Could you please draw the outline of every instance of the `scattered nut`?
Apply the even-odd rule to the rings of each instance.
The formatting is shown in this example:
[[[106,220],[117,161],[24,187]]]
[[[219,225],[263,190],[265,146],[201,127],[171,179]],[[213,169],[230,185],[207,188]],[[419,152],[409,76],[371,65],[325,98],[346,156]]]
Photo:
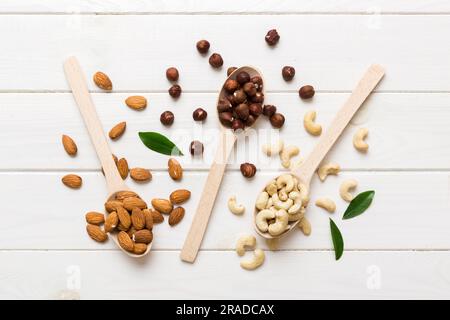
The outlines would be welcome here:
[[[311,233],[311,225],[309,221],[306,217],[303,217],[300,221],[298,225],[298,226],[304,234],[304,235],[309,236]]]
[[[102,213],[96,212],[91,211],[91,212],[86,213],[85,217],[88,224],[99,225],[103,224],[105,220],[104,216]]]
[[[179,189],[174,191],[170,194],[169,198],[172,204],[181,204],[185,202],[190,198],[191,194],[191,193],[189,190],[185,189]]]
[[[62,135],[62,143],[65,150],[70,156],[75,156],[77,153],[77,146],[73,139],[70,137],[66,135]]]
[[[228,207],[230,211],[234,214],[238,215],[242,215],[245,211],[245,207],[242,205],[238,205],[236,201],[236,196],[231,196],[228,201]]]
[[[236,252],[239,256],[243,256],[245,254],[246,250],[246,248],[254,249],[256,245],[256,239],[254,236],[250,235],[243,235],[237,240],[236,245]]]
[[[300,150],[299,148],[295,146],[289,145],[290,146],[286,146],[281,150],[280,155],[281,163],[284,168],[289,168],[291,164],[291,158],[299,154]]]
[[[119,159],[116,165],[120,175],[123,178],[121,179],[126,179],[128,175],[129,171],[129,167],[126,159],[124,158],[120,158],[122,159]]]
[[[282,114],[278,113],[274,113],[270,118],[270,122],[272,126],[276,128],[280,128],[284,125],[285,119],[285,118]]]
[[[310,134],[314,136],[319,136],[322,132],[322,126],[314,122],[316,117],[316,112],[314,111],[309,111],[305,114],[303,123],[305,130]]]
[[[132,109],[137,110],[141,110],[145,109],[147,105],[147,101],[145,97],[141,96],[129,96],[125,101],[126,105]]]
[[[195,140],[190,143],[190,151],[191,155],[196,156],[202,155],[204,151],[204,147],[202,143],[200,141],[196,140]]]
[[[182,92],[181,86],[177,84],[175,84],[170,87],[168,91],[169,95],[174,98],[179,98]]]
[[[251,178],[255,175],[257,170],[255,165],[250,163],[244,163],[240,165],[240,170],[243,176],[247,178]]]
[[[94,83],[101,89],[108,91],[112,90],[112,83],[109,77],[104,73],[99,71],[94,74],[93,79]]]
[[[168,126],[172,125],[174,121],[174,114],[170,111],[164,111],[160,116],[160,121],[163,125]]]
[[[243,269],[249,270],[253,270],[257,268],[262,265],[265,259],[265,255],[263,250],[259,249],[257,249],[254,251],[254,255],[252,259],[248,260],[241,261],[241,263],[240,264]]]
[[[161,213],[166,214],[171,214],[169,213],[173,210],[173,206],[172,204],[169,200],[160,198],[155,198],[151,200],[151,203],[154,209]]]
[[[109,131],[109,137],[113,140],[117,139],[122,136],[125,131],[126,127],[126,122],[121,122],[117,124]]]
[[[339,164],[335,163],[327,163],[325,164],[320,166],[317,171],[318,176],[321,181],[325,181],[328,175],[336,175],[340,172],[340,168]]]
[[[291,66],[284,66],[282,69],[282,76],[285,81],[290,81],[294,78],[295,74],[295,68]]]
[[[277,44],[280,38],[280,37],[276,29],[271,29],[273,30],[269,30],[266,35],[265,38],[266,43],[270,46],[273,46]]]
[[[209,60],[209,64],[214,68],[218,68],[222,67],[223,63],[223,60],[220,54],[216,53],[214,53],[210,56]]]
[[[305,85],[307,86],[302,86],[299,90],[299,95],[301,99],[309,99],[313,97],[315,93],[315,92],[314,88],[310,85]]]
[[[203,54],[207,53],[210,47],[210,43],[206,40],[201,40],[197,42],[196,47],[198,51],[202,54]]]
[[[80,176],[73,174],[67,174],[69,175],[65,175],[62,179],[62,183],[68,187],[73,189],[77,189],[81,187],[82,183],[82,179]]]
[[[153,223],[154,223],[158,224],[163,222],[164,220],[164,216],[159,212],[155,210],[150,210],[151,216],[152,214]]]
[[[147,169],[143,168],[132,168],[130,171],[130,177],[134,180],[140,182],[146,182],[151,180],[152,176],[151,172]]]
[[[170,226],[174,226],[178,224],[183,218],[185,214],[185,209],[182,207],[177,207],[172,210],[169,216],[169,220],[168,222]]]
[[[179,74],[178,70],[174,67],[171,67],[166,70],[166,76],[168,80],[173,82],[178,80],[179,78]]]
[[[335,205],[334,201],[328,198],[322,197],[324,198],[318,198],[315,203],[315,205],[324,209],[330,213],[334,213],[336,209],[336,205]]]
[[[200,108],[197,108],[193,113],[193,119],[196,121],[204,121],[207,117],[207,113],[204,109]]]
[[[348,180],[343,181],[340,186],[339,192],[342,199],[348,202],[350,202],[352,199],[353,201],[353,196],[350,192],[350,190],[352,190],[356,188],[358,184],[356,180],[352,179],[348,179]]]
[[[369,145],[363,140],[367,137],[368,133],[368,129],[366,128],[359,128],[355,134],[354,135],[353,140],[353,144],[356,150],[357,150],[364,153],[368,151]]]
[[[172,158],[171,157],[168,161],[168,172],[170,176],[172,179],[177,181],[182,179],[183,174],[183,170],[180,164],[176,159]]]
[[[275,106],[271,105],[264,105],[263,110],[263,114],[266,116],[270,118],[271,117],[276,113],[277,108]]]
[[[86,229],[89,236],[94,240],[98,242],[104,242],[108,239],[108,235],[98,226],[97,225],[87,224]]]

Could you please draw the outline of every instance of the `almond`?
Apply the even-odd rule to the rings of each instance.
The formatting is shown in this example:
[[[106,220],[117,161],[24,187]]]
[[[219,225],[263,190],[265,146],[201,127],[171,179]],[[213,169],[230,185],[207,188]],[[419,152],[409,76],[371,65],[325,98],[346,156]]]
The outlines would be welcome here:
[[[134,244],[133,242],[127,233],[123,231],[122,231],[118,233],[117,239],[119,244],[123,249],[127,251],[132,252],[134,248]]]
[[[131,239],[132,239],[132,238],[134,234],[137,230],[132,226],[126,231],[126,232]]]
[[[128,212],[122,207],[117,207],[117,213],[119,220],[120,224],[124,227],[122,228],[128,229],[131,225],[131,218]]]
[[[110,200],[105,203],[105,210],[108,212],[116,211],[117,209],[117,207],[122,207],[123,205],[122,201],[114,200]]]
[[[130,171],[130,175],[132,179],[136,181],[143,182],[151,180],[152,176],[149,170],[148,169],[140,168],[132,168]]]
[[[132,239],[137,243],[143,243],[147,244],[151,243],[153,239],[153,235],[151,231],[146,229],[144,229],[135,232]]]
[[[62,143],[65,150],[69,155],[74,156],[77,154],[77,146],[73,139],[70,137],[66,135],[63,135],[62,138]]]
[[[136,207],[140,209],[144,209],[147,208],[147,204],[141,199],[136,197],[128,197],[123,200],[123,204],[124,208],[130,211],[131,211]]]
[[[135,208],[132,210],[131,219],[133,227],[137,230],[140,230],[144,228],[146,224],[146,219],[145,215],[142,211],[142,210],[138,208]]]
[[[107,234],[98,226],[97,225],[87,224],[86,229],[89,236],[94,240],[98,242],[103,242],[107,240],[108,238]]]
[[[89,224],[99,225],[102,224],[105,220],[104,218],[104,214],[96,212],[89,212],[85,215],[86,221]]]
[[[173,226],[179,223],[183,218],[185,213],[185,209],[182,207],[176,207],[178,208],[174,208],[170,214],[169,218],[169,222],[168,220],[170,226]]]
[[[192,193],[188,190],[184,189],[180,189],[173,191],[170,195],[170,201],[174,204],[180,204],[186,201],[190,198],[191,194]]]
[[[135,242],[134,247],[133,253],[140,255],[141,254],[145,253],[147,250],[147,245],[144,243],[136,243]]]
[[[121,231],[127,232],[130,228],[131,227],[126,227],[119,222],[118,226],[117,227],[118,230]]]
[[[119,222],[118,215],[116,211],[113,211],[106,217],[104,226],[105,232],[110,232],[114,230],[117,226]]]
[[[117,164],[117,168],[122,179],[126,179],[128,175],[129,171],[129,169],[127,161],[125,158],[122,158],[118,160]]]
[[[142,211],[145,217],[145,228],[151,230],[153,229],[153,216],[152,212],[148,209],[147,209],[142,210]],[[162,216],[160,213],[158,214]]]
[[[183,170],[181,166],[177,160],[173,158],[170,158],[168,161],[168,172],[170,176],[173,180],[179,180],[181,179],[183,174]]]
[[[129,96],[125,101],[126,105],[131,108],[135,110],[141,110],[147,107],[147,101],[145,97],[141,96]]]
[[[153,223],[157,223],[155,224],[162,223],[164,220],[164,216],[159,212],[155,210],[151,210],[152,217],[153,219]]]
[[[120,137],[125,132],[126,126],[126,122],[120,122],[112,128],[109,132],[109,137],[114,140]]]
[[[117,200],[122,200],[128,197],[139,197],[135,192],[131,191],[118,191],[115,196]]]
[[[154,209],[160,212],[161,213],[169,214],[172,211],[173,207],[173,206],[170,201],[165,199],[155,198],[156,199],[152,199],[151,203]]]
[[[104,73],[99,71],[94,74],[93,79],[94,83],[100,88],[108,91],[112,90],[112,83],[109,77]]]
[[[73,174],[69,174],[65,176],[62,179],[63,184],[67,186],[68,187],[76,189],[81,187],[82,183],[82,179],[80,176]]]

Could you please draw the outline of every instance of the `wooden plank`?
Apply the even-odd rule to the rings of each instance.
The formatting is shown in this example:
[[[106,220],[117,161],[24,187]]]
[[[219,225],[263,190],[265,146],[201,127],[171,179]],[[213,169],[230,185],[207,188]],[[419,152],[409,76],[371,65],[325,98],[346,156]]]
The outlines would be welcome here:
[[[448,252],[346,252],[339,262],[334,261],[332,252],[267,252],[265,264],[253,272],[242,270],[239,265],[239,257],[233,252],[203,252],[194,266],[178,260],[178,252],[153,252],[143,261],[133,260],[119,252],[13,252],[0,252],[0,259],[8,263],[1,263],[2,284],[0,288],[0,299],[60,299],[64,298],[101,299],[271,299],[364,299],[429,299],[433,298],[444,299],[450,297],[449,272],[450,258]]]
[[[450,180],[448,172],[401,173],[345,172],[338,177],[330,176],[325,183],[320,183],[316,177],[312,183],[312,205],[317,197],[326,196],[333,199],[337,206],[336,214],[331,215],[321,209],[311,205],[307,214],[313,229],[311,237],[305,237],[300,231],[292,233],[281,241],[279,249],[331,249],[331,243],[328,218],[332,217],[341,229],[347,249],[450,249],[450,237],[448,232],[450,203]],[[110,239],[107,244],[98,244],[86,236],[84,214],[89,210],[103,210],[104,199],[107,193],[104,180],[100,173],[81,172],[83,187],[79,190],[67,189],[60,181],[63,173],[0,173],[0,193],[4,200],[2,222],[0,226],[0,249],[113,249],[117,249]],[[278,172],[258,172],[254,179],[248,181],[237,172],[228,172],[224,178],[202,246],[203,249],[234,249],[236,238],[245,233],[255,233],[252,226],[252,206],[261,187]],[[170,227],[166,222],[155,227],[154,250],[181,249],[192,220],[206,176],[206,172],[186,172],[182,182],[173,182],[165,172],[154,173],[153,181],[147,184],[136,184],[130,180],[126,182],[148,201],[155,197],[167,197],[176,188],[186,188],[192,191],[192,197],[184,206],[187,212],[184,219],[178,226]],[[354,178],[359,181],[358,192],[372,189],[377,191],[373,205],[363,216],[342,222],[341,217],[347,205],[338,195],[339,184],[347,178]],[[244,216],[236,216],[229,212],[226,203],[231,195],[237,195],[237,202],[247,207]],[[259,237],[260,246],[265,245]]]
[[[331,152],[328,159],[339,162],[344,169],[361,170],[450,169],[450,128],[448,124],[450,113],[448,106],[449,94],[373,94]],[[0,157],[0,170],[101,170],[80,115],[70,94],[0,94],[0,140],[11,156]],[[143,94],[148,98],[149,106],[144,112],[137,112],[126,107],[123,101],[128,94],[93,94],[94,101],[106,132],[119,121],[127,121],[127,128],[124,136],[110,144],[114,153],[127,158],[131,166],[146,166],[153,169],[167,169],[167,157],[146,149],[137,136],[137,131],[158,131],[172,139],[186,155],[180,159],[184,168],[208,169],[215,153],[219,124],[215,117],[215,94],[185,94],[174,104],[168,94]],[[248,139],[240,138],[229,162],[231,168],[237,169],[240,163],[248,161],[258,164],[258,169],[281,169],[278,157],[268,158],[261,152],[261,145],[280,137],[288,144],[298,145],[301,150],[300,156],[305,157],[318,140],[304,131],[302,120],[306,110],[317,110],[317,121],[326,127],[349,94],[317,94],[311,103],[302,103],[294,93],[268,94],[266,102],[275,105],[286,117],[286,123],[282,131],[272,131],[268,120],[261,117]],[[353,148],[352,141],[353,134],[360,125],[369,128],[368,142],[371,148],[367,155],[360,154]],[[63,133],[72,136],[78,144],[79,152],[76,158],[68,157],[62,148],[60,138]],[[202,140],[206,147],[203,160],[191,157],[188,151],[189,143],[195,139]],[[159,121],[159,114],[165,110],[173,110],[176,120],[171,128],[164,127]],[[192,111],[200,106],[209,112],[208,118],[204,125],[192,121]]]
[[[175,65],[180,69],[180,83],[185,91],[217,91],[224,79],[226,67],[252,64],[258,67],[269,81],[266,88],[270,91],[288,90],[294,92],[303,84],[313,84],[319,91],[351,90],[362,72],[372,63],[378,63],[385,67],[387,75],[378,90],[401,91],[449,91],[450,75],[450,62],[447,55],[450,50],[450,42],[442,41],[450,27],[450,19],[445,15],[396,15],[378,16],[352,15],[256,15],[250,17],[246,15],[178,15],[174,16],[156,15],[75,15],[2,15],[0,27],[4,32],[0,80],[0,87],[3,91],[52,90],[68,90],[61,64],[66,57],[76,54],[88,76],[99,69],[108,73],[113,80],[115,90],[167,91],[170,85],[163,74],[168,66]],[[200,56],[195,48],[196,41],[202,38],[208,38],[212,45],[211,51],[222,53],[225,63],[222,71],[211,70],[206,57]],[[283,38],[274,50],[265,44],[264,36],[269,28],[277,28]],[[283,64],[297,67],[296,81],[286,84],[280,75]],[[245,35],[241,32],[245,25]],[[416,39],[426,39],[422,43]]]

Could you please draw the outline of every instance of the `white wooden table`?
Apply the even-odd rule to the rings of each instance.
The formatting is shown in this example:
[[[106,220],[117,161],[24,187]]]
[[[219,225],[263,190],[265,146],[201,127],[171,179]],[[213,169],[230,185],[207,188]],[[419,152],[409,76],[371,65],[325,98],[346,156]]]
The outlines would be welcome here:
[[[76,4],[67,0],[0,1],[0,24],[2,47],[0,54],[0,201],[0,298],[159,298],[296,298],[450,298],[450,41],[450,5],[448,1],[318,1],[170,1],[82,1]],[[325,127],[368,65],[374,62],[383,65],[388,73],[328,158],[341,164],[343,173],[324,182],[313,181],[312,194],[334,198],[339,209],[333,217],[343,232],[346,248],[341,261],[334,261],[328,223],[329,214],[312,205],[308,213],[314,231],[309,238],[296,231],[280,244],[280,251],[267,251],[265,264],[253,273],[241,269],[233,247],[239,234],[252,232],[250,211],[259,187],[280,170],[278,162],[262,161],[260,148],[238,148],[226,174],[197,262],[192,265],[181,262],[178,254],[188,231],[214,150],[217,122],[214,116],[216,94],[228,66],[257,65],[264,73],[267,88],[266,103],[275,104],[287,119],[280,138],[301,148],[301,156],[306,156],[316,141],[302,129],[302,116],[308,110],[317,109],[319,120]],[[108,72],[114,83],[114,93],[104,93],[89,83],[105,131],[123,119],[128,122],[127,132],[119,141],[110,143],[115,154],[126,157],[131,165],[151,168],[154,178],[148,185],[127,182],[147,198],[166,196],[179,185],[194,191],[183,222],[172,229],[166,224],[156,227],[154,250],[146,260],[133,261],[116,249],[112,241],[102,245],[90,240],[85,233],[84,213],[89,210],[101,210],[106,190],[97,159],[64,77],[61,64],[68,55],[76,55],[89,77],[97,70]],[[185,177],[181,183],[174,183],[166,173],[167,158],[146,149],[137,138],[137,131],[159,131],[174,139],[185,152],[193,137],[205,141],[205,160],[192,162],[189,154],[183,158]],[[363,216],[345,222],[339,219],[347,204],[338,198],[339,183],[349,177],[359,180],[358,190],[376,189],[374,205]],[[220,52],[225,60],[224,70],[214,71],[196,51],[195,42],[203,37],[211,42],[211,52]],[[359,125],[370,128],[370,151],[367,156],[356,153],[351,144],[352,134]],[[165,69],[171,65],[178,67],[183,94],[176,103],[169,97]],[[146,95],[150,104],[144,112],[136,112],[124,106],[123,100],[132,93]],[[74,172],[84,177],[84,186],[76,192],[61,185],[61,175]],[[64,132],[76,140],[80,151],[75,159],[65,155],[59,140]],[[226,199],[234,193],[248,209],[243,217],[233,216],[226,207]],[[237,168],[244,161],[256,162],[259,170],[253,181],[244,179]],[[297,91],[302,84],[312,84],[318,91],[309,104],[298,99]],[[251,146],[264,142],[271,125],[261,119],[257,127],[261,134],[249,138]],[[191,112],[200,105],[210,113],[203,128],[192,121]],[[276,48],[270,49],[264,42],[264,34],[275,27],[282,37]],[[177,118],[170,130],[160,125],[159,114],[169,108]],[[292,83],[285,83],[280,74],[283,65],[294,65],[298,73]],[[260,238],[258,246],[268,248]]]

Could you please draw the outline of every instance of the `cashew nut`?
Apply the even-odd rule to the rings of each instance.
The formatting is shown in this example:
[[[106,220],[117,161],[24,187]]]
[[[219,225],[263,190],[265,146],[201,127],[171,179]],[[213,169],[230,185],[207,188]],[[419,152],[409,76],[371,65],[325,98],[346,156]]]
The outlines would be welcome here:
[[[280,210],[281,209],[288,210],[293,204],[293,200],[291,199],[287,199],[286,201],[282,201],[279,197],[277,193],[272,196],[273,204],[274,205],[276,209]]]
[[[254,236],[250,235],[243,235],[245,236],[241,236],[237,241],[236,246],[236,251],[239,256],[243,256],[244,255],[246,250],[244,249],[247,247],[253,249],[255,248],[256,244],[256,239]]]
[[[318,170],[317,171],[318,176],[321,181],[324,181],[328,175],[337,175],[340,171],[340,167],[338,164],[334,163],[327,163],[327,164],[320,166]]]
[[[279,154],[282,150],[284,146],[284,142],[281,140],[280,140],[274,144],[266,144],[262,146],[262,149],[264,153],[268,156],[273,156],[271,155]]]
[[[292,214],[288,212],[289,214],[289,222],[295,221],[299,220],[303,218],[306,210],[304,207],[301,207],[297,212]],[[293,208],[295,206],[294,204]]]
[[[279,198],[281,201],[285,201],[289,198],[288,193],[287,193],[285,188],[282,188],[278,193]]]
[[[285,168],[289,168],[291,163],[291,158],[299,154],[300,151],[298,147],[294,146],[285,146],[280,153],[280,157],[282,166]]]
[[[270,197],[268,200],[265,208],[268,209],[272,207],[273,205],[273,199]]]
[[[277,211],[276,215],[276,219],[275,223],[269,225],[268,231],[272,236],[276,236],[279,235],[285,231],[288,225],[289,219],[287,211],[283,209]]]
[[[247,270],[253,270],[261,266],[265,259],[265,255],[263,250],[259,249],[255,249],[257,250],[254,250],[254,254],[252,258],[248,260],[244,260],[240,262],[241,267]]]
[[[276,181],[277,188],[280,189],[285,188],[286,193],[287,192],[291,192],[293,190],[294,186],[294,179],[292,175],[290,174],[284,174],[280,176],[279,176]]]
[[[231,196],[228,201],[228,207],[230,211],[234,214],[239,215],[243,214],[245,210],[245,207],[242,205],[238,205],[236,201],[236,196]]]
[[[300,197],[302,201],[303,206],[307,206],[309,202],[309,191],[308,186],[302,183],[300,183],[299,182],[298,187],[300,193]]]
[[[257,198],[255,205],[257,209],[261,210],[265,209],[267,203],[269,198],[269,194],[266,192],[261,192]]]
[[[302,201],[300,192],[296,191],[292,191],[289,195],[289,198],[293,200],[294,202],[294,204],[288,209],[288,213],[290,214],[290,221],[294,221],[299,219],[291,220],[292,219],[294,219],[291,216],[296,214],[301,210],[302,206]]]
[[[314,122],[316,117],[316,112],[314,111],[309,111],[305,114],[304,119],[304,127],[308,133],[310,133],[312,135],[317,136],[321,134],[322,130],[322,126]]]
[[[308,236],[310,235],[312,230],[311,229],[311,225],[309,221],[305,216],[299,223],[298,226],[304,234],[304,235]]]
[[[256,216],[255,220],[257,228],[262,232],[267,232],[267,231],[269,227],[267,220],[274,219],[277,213],[273,210],[268,209],[264,209],[259,212]]]
[[[349,202],[353,199],[353,195],[350,192],[350,190],[352,190],[356,188],[358,183],[357,182],[357,181],[353,179],[348,179],[350,180],[345,180],[341,185],[339,190],[341,198],[346,201]]]
[[[332,199],[322,197],[316,200],[316,203],[315,201],[316,206],[320,207],[331,213],[334,213],[336,209],[336,206]]]
[[[276,184],[276,180],[273,180],[267,184],[265,189],[270,196],[271,196],[276,193],[277,193],[278,189]]]
[[[355,148],[356,149],[361,152],[367,152],[369,145],[363,140],[367,137],[368,133],[368,129],[366,128],[359,128],[353,137],[353,144]]]

